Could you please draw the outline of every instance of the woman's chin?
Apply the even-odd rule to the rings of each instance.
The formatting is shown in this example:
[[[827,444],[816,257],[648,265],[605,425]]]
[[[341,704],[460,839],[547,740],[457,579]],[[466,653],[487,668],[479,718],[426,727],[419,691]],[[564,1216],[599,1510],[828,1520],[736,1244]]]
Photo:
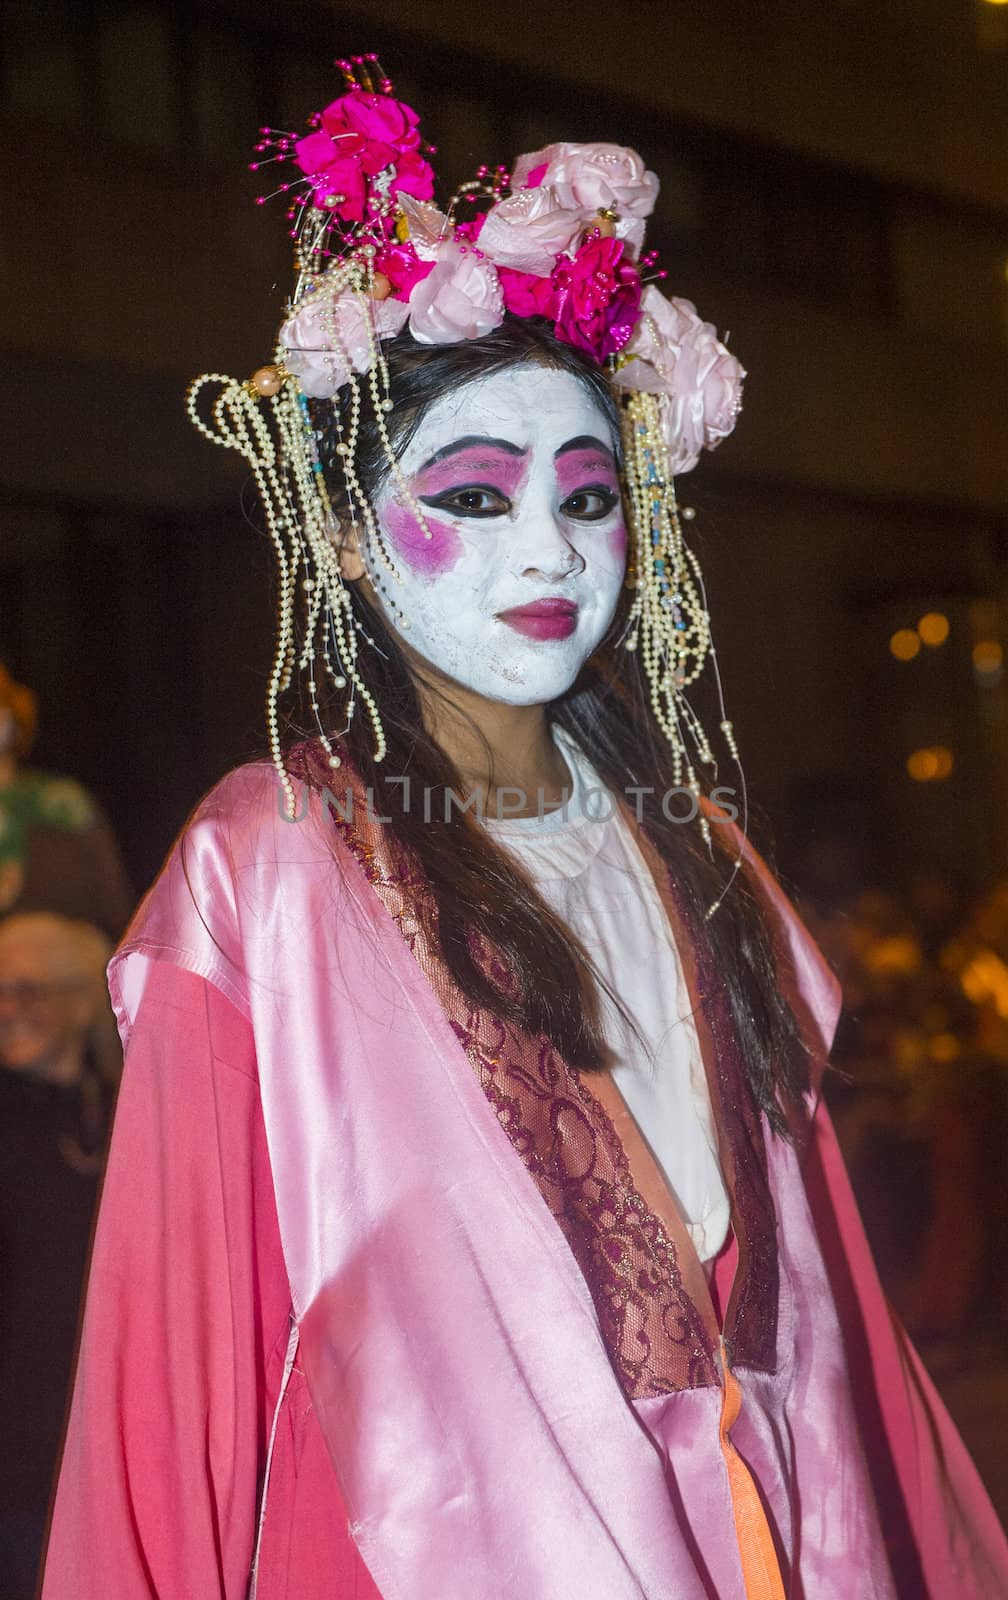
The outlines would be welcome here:
[[[530,707],[548,704],[565,694],[575,681],[580,669],[579,665],[573,670],[569,669],[559,673],[537,675],[535,682],[513,683],[500,679],[494,682],[474,687],[474,691],[487,700],[514,707]]]

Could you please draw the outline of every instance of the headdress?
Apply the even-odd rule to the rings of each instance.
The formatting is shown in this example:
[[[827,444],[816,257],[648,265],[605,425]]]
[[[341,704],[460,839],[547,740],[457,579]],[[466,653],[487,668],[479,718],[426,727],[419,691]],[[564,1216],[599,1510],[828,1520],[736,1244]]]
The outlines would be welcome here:
[[[673,480],[731,432],[740,407],[743,369],[690,301],[661,293],[655,255],[643,253],[644,221],[653,209],[659,182],[634,151],[611,144],[558,143],[518,158],[512,169],[482,167],[442,211],[433,204],[434,175],[413,108],[400,102],[374,55],[338,61],[346,91],[310,120],[307,136],[262,129],[254,169],[275,161],[296,170],[276,191],[288,198],[297,277],[272,363],[244,383],[220,374],[203,374],[188,391],[189,416],[206,437],[245,456],[254,471],[280,569],[279,626],[267,710],[272,754],[294,816],[294,791],[282,759],[276,699],[298,669],[306,673],[321,740],[333,767],[341,762],[318,712],[318,670],[345,696],[347,724],[361,704],[373,727],[376,760],[385,753],[380,713],[356,665],[360,634],[331,537],[334,520],[309,401],[340,397],[338,453],[349,518],[360,531],[381,593],[380,565],[395,575],[395,563],[357,473],[356,456],[362,407],[372,407],[392,474],[410,500],[387,429],[392,407],[384,343],[406,328],[420,344],[448,344],[489,334],[508,316],[546,319],[558,338],[589,354],[609,376],[621,413],[631,548],[628,581],[635,589],[624,646],[641,654],[655,719],[672,748],[675,779],[700,798],[694,761],[714,761],[708,738],[686,695],[713,651],[700,567],[684,536]],[[219,386],[209,423],[196,408],[207,384]],[[721,731],[737,761],[733,731],[721,705]],[[298,640],[295,623],[299,585],[306,614]],[[412,504],[428,536],[423,509]]]

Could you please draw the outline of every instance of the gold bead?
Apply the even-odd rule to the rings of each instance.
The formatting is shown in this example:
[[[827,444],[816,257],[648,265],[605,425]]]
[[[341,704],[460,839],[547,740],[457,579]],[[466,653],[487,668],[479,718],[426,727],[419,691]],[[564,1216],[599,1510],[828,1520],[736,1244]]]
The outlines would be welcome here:
[[[277,366],[269,365],[258,369],[253,375],[250,381],[251,388],[261,397],[268,398],[278,394],[283,384],[284,378]]]

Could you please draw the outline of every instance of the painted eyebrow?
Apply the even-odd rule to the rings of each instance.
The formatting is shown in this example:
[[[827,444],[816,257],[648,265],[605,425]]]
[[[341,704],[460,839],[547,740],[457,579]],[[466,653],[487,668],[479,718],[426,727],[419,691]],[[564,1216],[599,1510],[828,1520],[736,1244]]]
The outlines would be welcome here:
[[[463,451],[476,447],[495,448],[515,457],[524,457],[526,450],[510,441],[488,436],[470,435],[456,440],[432,454],[416,471],[421,473],[443,460]]]
[[[583,435],[568,441],[558,448],[554,454],[554,460],[558,460],[564,455],[575,451],[589,449],[596,449],[615,462],[615,455],[611,446],[595,436]]]

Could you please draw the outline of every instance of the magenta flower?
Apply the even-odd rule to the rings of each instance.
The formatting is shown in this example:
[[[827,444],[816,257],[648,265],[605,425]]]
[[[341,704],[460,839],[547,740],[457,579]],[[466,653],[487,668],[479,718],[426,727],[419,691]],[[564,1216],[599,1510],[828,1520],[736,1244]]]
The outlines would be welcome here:
[[[413,287],[431,272],[434,262],[420,260],[412,243],[386,244],[374,257],[375,270],[384,274],[392,285],[393,296],[401,300],[408,300]]]
[[[364,219],[367,194],[367,181],[358,156],[345,156],[340,148],[326,133],[316,133],[296,142],[296,162],[311,180],[313,204],[331,210],[346,220],[359,221]]]
[[[395,192],[404,192],[420,200],[429,201],[434,195],[434,172],[429,164],[413,151],[405,151],[396,156],[395,161],[396,176],[392,186]]]
[[[510,314],[520,317],[538,316],[551,321],[556,321],[558,301],[557,291],[551,278],[503,267],[497,269],[506,309]]]
[[[368,144],[389,147],[396,153],[419,149],[418,115],[411,107],[391,97],[355,89],[334,101],[322,111],[322,125],[327,133],[355,132]]]
[[[486,220],[486,213],[476,213],[472,217],[456,226],[455,231],[456,239],[472,244],[476,244],[479,238]]]
[[[634,265],[623,260],[624,245],[621,240],[591,234],[573,259],[561,258],[554,268],[551,279],[557,298],[556,333],[559,338],[587,351],[600,361],[622,349],[631,338],[638,318],[642,291],[639,275]]]
[[[311,180],[313,204],[330,209],[346,221],[364,221],[373,195],[370,180],[390,168],[394,169],[393,186],[424,200],[433,194],[433,171],[418,153],[420,142],[416,113],[402,102],[356,89],[333,102],[322,112],[320,129],[295,143],[295,160]],[[339,202],[331,197],[343,195]]]

